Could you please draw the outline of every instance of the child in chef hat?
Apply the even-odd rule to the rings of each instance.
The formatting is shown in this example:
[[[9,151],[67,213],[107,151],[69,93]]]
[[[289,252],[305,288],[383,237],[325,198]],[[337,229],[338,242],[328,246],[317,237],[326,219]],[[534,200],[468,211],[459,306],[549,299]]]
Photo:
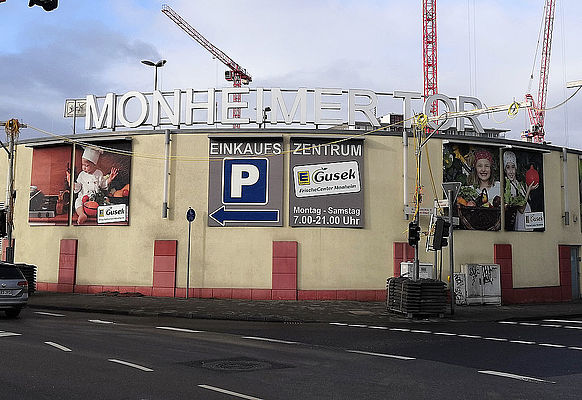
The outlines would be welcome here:
[[[83,208],[83,199],[85,195],[90,196],[99,192],[100,188],[106,190],[111,182],[118,175],[118,168],[112,167],[109,175],[105,177],[100,169],[96,168],[100,155],[102,154],[102,150],[94,148],[86,147],[82,156],[81,171],[78,176],[73,188],[74,191],[77,195],[75,202],[75,209],[78,216],[77,223],[82,225],[88,218]],[[67,171],[67,180],[70,185],[70,173]]]

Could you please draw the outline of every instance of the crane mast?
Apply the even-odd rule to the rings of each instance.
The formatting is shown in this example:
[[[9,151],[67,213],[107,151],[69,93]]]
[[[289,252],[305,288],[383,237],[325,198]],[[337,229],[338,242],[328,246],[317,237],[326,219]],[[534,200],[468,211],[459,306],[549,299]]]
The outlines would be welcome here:
[[[522,134],[523,139],[537,143],[544,143],[544,138],[545,132],[544,127],[546,100],[547,89],[549,73],[549,69],[553,28],[555,5],[555,0],[546,0],[544,10],[544,30],[541,57],[540,75],[539,79],[537,104],[535,103],[532,94],[526,94],[526,100],[530,102],[532,106],[528,107],[528,112],[531,128]]]
[[[424,83],[424,93],[425,99],[434,94],[438,94],[437,83],[437,37],[436,14],[436,0],[423,0],[423,61]],[[431,105],[431,114],[435,116],[438,115],[438,105],[436,101]]]
[[[169,6],[164,4],[161,11],[185,32],[230,69],[225,72],[225,80],[233,82],[233,87],[241,87],[242,84],[247,84],[253,80],[249,73],[226,54],[215,46],[202,35]],[[241,118],[241,108],[233,108],[233,118]],[[241,94],[233,94],[233,102],[241,102]],[[233,128],[240,128],[240,124],[235,124]]]

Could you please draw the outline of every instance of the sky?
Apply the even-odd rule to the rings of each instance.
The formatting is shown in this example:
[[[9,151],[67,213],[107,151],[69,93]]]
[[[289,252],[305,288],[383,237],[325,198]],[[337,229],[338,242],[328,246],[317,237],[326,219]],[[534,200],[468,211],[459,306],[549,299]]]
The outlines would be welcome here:
[[[16,118],[30,126],[60,135],[73,133],[73,120],[63,117],[65,98],[84,98],[87,94],[104,95],[110,92],[122,94],[132,90],[147,92],[153,88],[153,70],[139,61],[167,59],[167,64],[159,70],[159,87],[165,91],[189,88],[201,89],[231,87],[224,79],[224,66],[161,12],[162,3],[168,4],[212,43],[252,74],[251,87],[368,89],[376,92],[423,91],[422,30],[422,0],[300,0],[288,1],[254,0],[237,1],[223,0],[60,0],[57,10],[46,12],[39,6],[29,8],[27,0],[6,0],[0,7],[2,22],[0,41],[0,120]],[[523,100],[527,92],[537,100],[540,57],[535,58],[545,0],[438,0],[437,5],[438,92],[451,97],[462,95],[478,97],[486,106],[504,105]],[[574,93],[574,89],[566,89],[566,82],[582,79],[582,53],[577,42],[582,35],[582,3],[578,0],[556,0],[556,5],[547,97],[547,108],[557,105]],[[582,127],[576,119],[582,107],[582,91],[564,105],[546,112],[546,140],[556,145],[582,149]],[[507,137],[517,139],[529,123],[524,109],[512,120],[504,113],[479,117],[484,127],[508,130]],[[29,128],[22,131],[21,138],[42,137],[45,133]],[[402,103],[394,100],[384,112],[402,113]],[[83,120],[77,119],[77,132],[84,132]]]

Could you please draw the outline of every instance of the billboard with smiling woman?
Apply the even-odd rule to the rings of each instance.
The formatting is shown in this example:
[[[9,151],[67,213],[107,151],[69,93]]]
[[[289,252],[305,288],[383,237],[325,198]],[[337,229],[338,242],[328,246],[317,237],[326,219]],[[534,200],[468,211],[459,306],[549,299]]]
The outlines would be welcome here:
[[[445,143],[443,147],[443,182],[461,182],[461,187],[457,199],[457,207],[454,212],[460,219],[459,229],[476,230],[489,230],[496,231],[501,229],[501,189],[499,169],[499,152],[498,147],[455,143]]]

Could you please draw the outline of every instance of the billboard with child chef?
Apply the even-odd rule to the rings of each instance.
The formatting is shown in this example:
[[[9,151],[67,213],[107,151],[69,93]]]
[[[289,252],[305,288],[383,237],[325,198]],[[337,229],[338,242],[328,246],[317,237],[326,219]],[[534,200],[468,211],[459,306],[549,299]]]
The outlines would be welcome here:
[[[71,186],[72,198],[72,217],[73,225],[85,226],[90,225],[129,225],[129,204],[132,142],[125,140],[121,141],[101,141],[81,146],[77,145],[75,151],[74,177],[67,173],[67,179]]]

